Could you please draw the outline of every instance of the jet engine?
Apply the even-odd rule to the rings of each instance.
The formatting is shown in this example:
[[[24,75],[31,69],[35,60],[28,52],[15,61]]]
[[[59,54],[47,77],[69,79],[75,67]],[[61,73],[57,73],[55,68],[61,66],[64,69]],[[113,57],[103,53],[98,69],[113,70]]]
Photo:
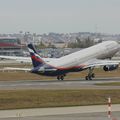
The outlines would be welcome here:
[[[118,65],[105,65],[103,68],[104,71],[110,71],[114,70],[118,68]]]

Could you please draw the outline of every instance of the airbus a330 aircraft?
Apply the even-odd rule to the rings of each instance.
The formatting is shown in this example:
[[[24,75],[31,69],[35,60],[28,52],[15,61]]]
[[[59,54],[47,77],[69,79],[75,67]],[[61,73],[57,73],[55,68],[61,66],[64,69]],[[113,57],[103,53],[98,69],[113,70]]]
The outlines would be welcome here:
[[[63,80],[67,73],[72,72],[79,72],[87,69],[89,70],[88,75],[84,78],[87,80],[93,80],[91,79],[95,77],[95,74],[93,73],[94,67],[99,66],[103,66],[103,70],[107,71],[111,71],[117,69],[120,61],[114,61],[110,60],[108,58],[111,58],[114,54],[120,50],[120,46],[117,42],[113,41],[106,41],[85,49],[79,51],[62,57],[55,59],[50,60],[52,61],[47,61],[43,60],[37,52],[32,44],[28,44],[28,47],[32,61],[33,65],[33,69],[15,68],[7,68],[5,69],[23,70],[27,70],[32,72],[33,73],[39,74],[47,76],[57,76],[58,81],[59,80]],[[106,60],[104,59],[108,59]]]

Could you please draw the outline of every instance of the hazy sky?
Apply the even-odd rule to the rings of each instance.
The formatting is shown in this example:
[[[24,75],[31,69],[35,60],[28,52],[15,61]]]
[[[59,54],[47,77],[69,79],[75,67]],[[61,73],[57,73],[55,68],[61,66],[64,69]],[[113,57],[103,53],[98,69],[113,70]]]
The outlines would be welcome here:
[[[55,32],[59,33],[78,32],[92,32],[113,33],[120,33],[120,0],[0,0],[0,33],[15,33],[20,31],[21,30],[25,32],[26,31],[34,32],[39,33],[44,33]]]

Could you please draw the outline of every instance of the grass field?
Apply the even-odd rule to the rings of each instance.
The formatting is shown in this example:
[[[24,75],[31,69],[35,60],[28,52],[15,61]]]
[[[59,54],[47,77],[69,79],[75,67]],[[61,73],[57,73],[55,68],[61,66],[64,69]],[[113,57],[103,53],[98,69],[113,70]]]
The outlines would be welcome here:
[[[111,82],[109,83],[102,83],[96,84],[94,85],[105,86],[120,86],[120,82]]]
[[[82,105],[80,106],[87,105],[94,105],[103,104],[107,104],[107,98],[110,96],[112,99],[112,103],[119,104],[120,104],[120,90],[9,90],[11,91],[3,90],[5,91],[0,91],[0,109],[12,109],[29,108],[37,108],[50,107],[54,107],[71,106],[75,106]]]

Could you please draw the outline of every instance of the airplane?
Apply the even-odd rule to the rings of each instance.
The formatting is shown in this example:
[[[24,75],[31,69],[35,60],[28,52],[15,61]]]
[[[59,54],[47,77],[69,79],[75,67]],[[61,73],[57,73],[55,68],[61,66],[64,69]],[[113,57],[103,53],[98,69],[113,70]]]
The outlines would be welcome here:
[[[94,72],[93,71],[95,67],[102,66],[104,71],[111,71],[117,69],[119,66],[120,61],[116,61],[110,60],[113,56],[116,53],[120,50],[120,46],[117,42],[113,41],[106,41],[93,46],[92,46],[68,55],[55,59],[54,59],[51,61],[46,62],[43,58],[41,58],[32,44],[28,44],[28,50],[29,50],[33,66],[33,68],[32,69],[28,68],[8,68],[8,67],[5,69],[14,70],[26,70],[31,72],[37,74],[48,76],[56,76],[58,80],[63,80],[67,73],[72,72],[79,72],[88,69],[88,75],[86,76],[85,77],[86,80],[92,80],[95,76]]]

